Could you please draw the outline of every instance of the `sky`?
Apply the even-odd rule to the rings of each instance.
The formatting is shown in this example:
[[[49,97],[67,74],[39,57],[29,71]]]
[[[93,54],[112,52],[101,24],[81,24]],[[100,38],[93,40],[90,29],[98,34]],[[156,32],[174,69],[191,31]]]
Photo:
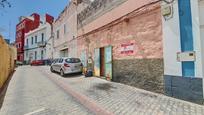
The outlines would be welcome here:
[[[22,16],[29,16],[33,13],[37,13],[43,16],[47,13],[55,17],[55,20],[61,12],[66,6],[69,2],[69,0],[8,0],[11,4],[12,5],[11,8],[5,7],[7,8],[0,8],[0,34],[2,34],[6,39],[10,39],[12,42],[15,41],[15,32],[16,24],[20,23],[19,22],[19,17]]]

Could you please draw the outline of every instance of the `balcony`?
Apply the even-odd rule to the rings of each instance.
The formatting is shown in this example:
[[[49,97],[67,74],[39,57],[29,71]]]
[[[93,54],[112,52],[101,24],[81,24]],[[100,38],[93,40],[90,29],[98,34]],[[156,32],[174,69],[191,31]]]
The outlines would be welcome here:
[[[24,48],[24,50],[28,50],[29,49],[28,45],[25,45]]]
[[[46,46],[46,42],[44,41],[40,41],[42,42],[38,42],[37,45],[39,47],[45,47]]]

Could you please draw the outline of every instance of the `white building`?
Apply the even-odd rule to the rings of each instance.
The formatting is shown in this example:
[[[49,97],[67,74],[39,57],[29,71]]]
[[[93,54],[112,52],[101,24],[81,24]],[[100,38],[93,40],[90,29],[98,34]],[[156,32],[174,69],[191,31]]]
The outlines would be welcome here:
[[[202,103],[204,99],[204,65],[204,27],[204,0],[170,0],[174,2],[169,4],[165,3],[162,4],[163,24],[163,35],[164,57],[164,70],[165,90],[168,95],[186,100],[195,101],[193,102]]]
[[[65,8],[60,14],[53,24],[54,38],[54,44],[53,42],[54,50],[54,58],[63,57],[77,57],[77,38],[76,40],[77,34],[77,12],[79,12],[84,9],[87,5],[86,3],[82,3],[78,5],[77,6],[74,0],[73,0],[68,3],[68,4]]]
[[[25,34],[25,38],[24,45],[25,43],[24,52],[24,61],[29,62],[35,60],[51,59],[53,54],[52,42],[51,35],[51,27],[50,23],[46,22],[42,22],[38,28],[34,30],[29,32],[30,33]]]

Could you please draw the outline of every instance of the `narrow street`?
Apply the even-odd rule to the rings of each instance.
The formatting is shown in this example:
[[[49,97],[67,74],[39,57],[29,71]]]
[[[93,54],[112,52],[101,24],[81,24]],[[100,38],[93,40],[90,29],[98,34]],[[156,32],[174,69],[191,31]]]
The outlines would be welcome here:
[[[204,0],[59,0],[23,0],[19,1],[11,0],[0,0],[0,104],[0,115],[204,115],[204,14]]]
[[[152,114],[157,115],[165,115],[169,114],[176,115],[190,115],[194,114],[199,115],[204,115],[204,107],[199,105],[168,97],[158,94],[117,83],[106,81],[95,77],[85,78],[81,75],[69,75],[65,77],[62,77],[55,73],[51,73],[48,66],[30,67],[32,66],[23,66],[17,68],[9,84],[2,107],[0,111],[0,115],[68,115],[72,114],[76,115],[97,114],[113,114],[136,115],[141,115],[143,114],[148,115]]]
[[[90,114],[90,111],[82,106],[82,105],[71,96],[66,94],[66,92],[65,92],[51,81],[40,72],[34,67],[25,66],[17,68],[17,69],[12,78],[12,79],[9,84],[8,90],[7,90],[3,105],[0,112],[1,115],[30,115],[36,113],[34,114],[49,115],[56,115],[60,114],[64,115],[68,113],[71,114]]]

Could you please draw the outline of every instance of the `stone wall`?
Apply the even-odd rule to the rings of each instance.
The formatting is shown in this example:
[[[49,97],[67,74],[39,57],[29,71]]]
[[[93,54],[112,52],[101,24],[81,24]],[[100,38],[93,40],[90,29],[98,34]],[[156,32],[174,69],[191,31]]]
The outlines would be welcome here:
[[[151,91],[159,93],[163,93],[164,92],[163,77],[163,73],[164,69],[163,64],[163,59],[131,59],[125,60],[114,60],[113,63],[113,81],[122,83],[126,84],[140,88]]]
[[[174,76],[165,75],[164,77],[165,85],[165,94],[169,96],[185,100],[193,102],[200,104],[204,104],[203,93],[203,89],[202,78],[192,78],[188,77]]]

